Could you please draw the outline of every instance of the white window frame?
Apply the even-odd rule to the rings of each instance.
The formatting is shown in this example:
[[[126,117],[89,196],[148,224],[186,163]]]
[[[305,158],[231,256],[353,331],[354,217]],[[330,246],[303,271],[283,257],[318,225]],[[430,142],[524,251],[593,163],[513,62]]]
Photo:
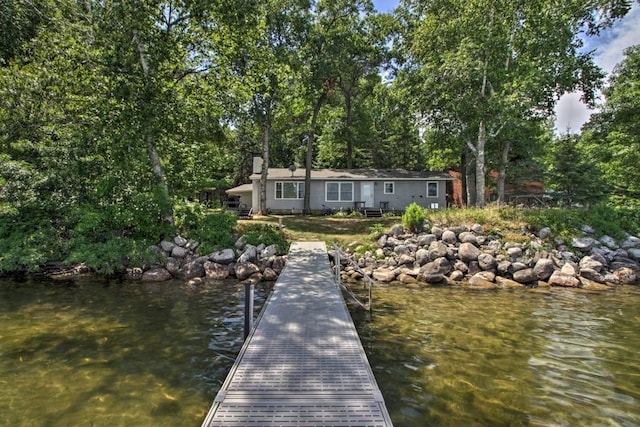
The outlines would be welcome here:
[[[439,186],[437,181],[427,181],[426,186],[426,194],[427,198],[437,198],[439,195]],[[430,195],[429,192],[429,187],[431,184],[435,184],[435,195]]]
[[[385,182],[383,183],[384,187],[384,194],[395,194],[395,182],[391,181],[392,182]],[[391,187],[391,191],[387,191],[387,186],[390,185]]]
[[[334,181],[330,182],[325,182],[325,202],[354,202],[354,187],[353,182],[337,182]],[[328,199],[328,189],[331,184],[338,185],[338,199],[332,200]],[[351,198],[347,200],[342,198],[342,187],[343,185],[351,186]]]
[[[300,181],[276,181],[274,184],[274,200],[299,200],[304,198],[304,182]],[[284,185],[291,184],[297,187],[296,190],[296,197],[284,197]],[[282,196],[278,197],[278,186],[281,186],[280,191],[281,195]]]

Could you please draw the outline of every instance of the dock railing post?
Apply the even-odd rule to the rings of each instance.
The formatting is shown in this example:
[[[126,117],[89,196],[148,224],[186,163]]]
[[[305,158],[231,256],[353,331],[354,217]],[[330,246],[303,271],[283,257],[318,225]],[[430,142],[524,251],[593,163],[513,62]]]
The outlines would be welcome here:
[[[246,340],[252,329],[253,325],[254,298],[254,284],[250,282],[245,283],[244,308],[244,340]]]

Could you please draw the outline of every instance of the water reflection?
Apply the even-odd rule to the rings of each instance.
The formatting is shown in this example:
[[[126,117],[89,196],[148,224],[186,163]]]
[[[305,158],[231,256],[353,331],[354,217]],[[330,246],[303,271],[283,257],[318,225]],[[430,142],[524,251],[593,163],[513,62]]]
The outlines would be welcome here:
[[[570,290],[554,289],[549,295],[525,291],[472,292],[450,288],[430,288],[411,290],[394,287],[380,287],[375,294],[374,316],[353,313],[365,347],[395,424],[404,426],[513,425],[539,426],[578,425],[638,425],[640,421],[640,367],[635,356],[640,349],[640,338],[636,332],[640,326],[639,288],[627,287],[608,294],[586,294]]]
[[[400,287],[379,287],[374,294],[374,316],[352,312],[362,340],[396,426],[566,426],[581,425],[640,426],[640,333],[640,287],[621,287],[612,292],[592,294],[556,289],[544,294],[527,291],[470,292],[451,288],[408,289]],[[0,282],[0,426],[133,426],[144,425],[177,426],[200,424],[241,347],[243,286],[233,282],[211,283],[189,289],[178,282],[157,284],[98,282],[91,280],[67,282]],[[256,292],[258,312],[268,290],[258,285]]]
[[[139,283],[111,283],[107,286],[96,286],[95,280],[70,282],[20,283],[3,281],[0,285],[0,425],[14,426],[127,425],[199,425],[241,346],[243,287],[233,282],[211,283],[195,288],[186,288],[180,283],[143,284]],[[257,311],[265,297],[265,288],[257,288]]]

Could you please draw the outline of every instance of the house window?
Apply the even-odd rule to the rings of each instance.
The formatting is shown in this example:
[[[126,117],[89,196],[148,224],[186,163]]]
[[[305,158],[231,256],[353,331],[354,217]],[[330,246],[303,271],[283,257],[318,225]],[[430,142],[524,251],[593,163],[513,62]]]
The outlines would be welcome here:
[[[394,194],[394,182],[385,182],[384,185],[384,194]]]
[[[348,202],[353,201],[353,183],[349,182],[327,182],[326,185],[326,193],[325,197],[326,201],[331,201],[335,202],[340,201],[346,201]]]
[[[436,182],[427,182],[427,197],[438,197],[438,183]]]
[[[304,182],[275,182],[275,199],[302,199],[304,196]]]

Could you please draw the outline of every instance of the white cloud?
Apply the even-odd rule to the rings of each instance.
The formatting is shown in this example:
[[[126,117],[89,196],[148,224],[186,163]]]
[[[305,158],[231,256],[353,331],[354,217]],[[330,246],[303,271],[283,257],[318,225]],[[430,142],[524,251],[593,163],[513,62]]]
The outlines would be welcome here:
[[[625,16],[623,20],[617,23],[611,28],[605,31],[597,38],[587,41],[587,48],[596,49],[594,60],[607,74],[611,73],[615,67],[624,57],[623,51],[629,46],[640,43],[640,5],[634,1],[631,11]],[[556,134],[571,133],[579,133],[583,124],[587,122],[593,110],[588,109],[580,100],[580,95],[576,93],[562,95],[555,109],[556,115],[555,130]]]

